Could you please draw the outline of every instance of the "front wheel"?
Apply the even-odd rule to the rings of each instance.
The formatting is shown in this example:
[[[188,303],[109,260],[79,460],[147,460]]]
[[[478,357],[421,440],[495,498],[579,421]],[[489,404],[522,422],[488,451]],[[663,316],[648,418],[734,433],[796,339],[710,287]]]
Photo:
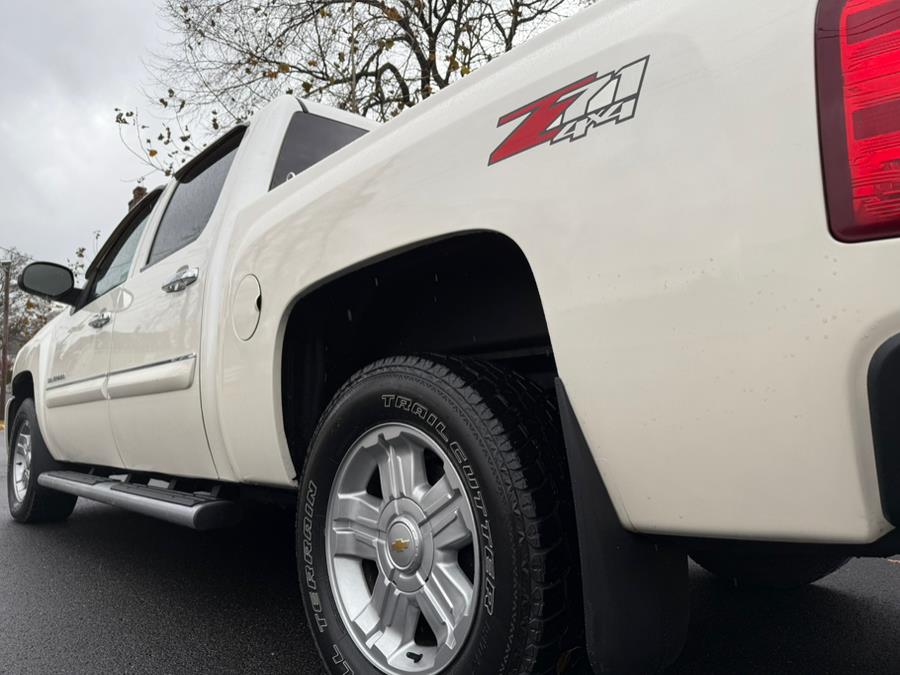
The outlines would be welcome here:
[[[59,468],[58,464],[51,456],[41,433],[33,400],[27,398],[20,406],[13,421],[10,446],[8,450],[7,477],[7,489],[9,510],[14,520],[24,523],[52,522],[66,519],[73,511],[77,497],[46,488],[38,484],[37,479],[41,473]]]
[[[485,364],[452,359],[400,357],[380,361],[359,372],[339,391],[324,414],[310,446],[300,491],[297,534],[299,572],[307,615],[325,664],[334,673],[528,673],[553,672],[573,637],[571,615],[579,612],[572,565],[577,555],[566,535],[569,496],[560,479],[561,452],[555,414],[540,391],[522,378]]]

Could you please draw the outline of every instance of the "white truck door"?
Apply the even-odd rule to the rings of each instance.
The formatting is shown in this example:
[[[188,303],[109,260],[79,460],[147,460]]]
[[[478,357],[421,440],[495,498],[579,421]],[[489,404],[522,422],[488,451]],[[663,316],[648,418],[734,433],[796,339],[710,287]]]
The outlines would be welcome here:
[[[123,287],[132,298],[128,308],[117,315],[112,338],[108,387],[112,430],[125,466],[133,470],[155,471],[181,476],[214,478],[218,476],[209,448],[201,413],[199,367],[204,287],[210,280],[206,266],[213,243],[211,233],[206,231],[240,141],[241,133],[230,134],[212,146],[180,173],[145,254],[142,267]]]
[[[122,288],[130,273],[138,246],[156,200],[151,198],[117,228],[89,271],[83,306],[64,313],[55,326],[54,351],[49,364],[48,380],[44,396],[45,434],[58,460],[117,467],[122,466],[110,425],[107,395],[107,379],[112,333],[116,316],[127,309],[129,298]]]

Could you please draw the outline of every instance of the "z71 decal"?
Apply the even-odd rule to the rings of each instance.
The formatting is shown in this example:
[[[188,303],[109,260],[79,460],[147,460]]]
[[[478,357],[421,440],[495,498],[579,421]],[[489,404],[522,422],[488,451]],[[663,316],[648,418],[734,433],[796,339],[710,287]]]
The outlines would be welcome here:
[[[500,117],[497,127],[522,119],[512,132],[490,155],[489,166],[546,143],[554,144],[566,141],[572,142],[585,137],[591,129],[613,122],[618,124],[634,118],[644,78],[650,57],[646,56],[617,70],[604,74],[594,73]]]

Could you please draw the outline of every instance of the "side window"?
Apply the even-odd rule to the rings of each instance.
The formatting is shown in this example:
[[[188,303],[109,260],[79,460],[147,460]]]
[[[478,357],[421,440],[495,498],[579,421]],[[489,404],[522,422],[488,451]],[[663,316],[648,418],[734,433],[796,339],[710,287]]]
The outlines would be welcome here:
[[[279,153],[270,187],[272,189],[285,182],[293,174],[298,174],[365,134],[366,130],[309,113],[297,112],[293,116],[289,125]]]
[[[197,239],[207,224],[213,212],[238,147],[233,147],[212,162],[181,178],[167,206],[157,230],[147,263],[151,265],[163,259]]]
[[[126,281],[142,234],[150,216],[152,209],[147,209],[146,213],[134,223],[130,231],[121,238],[117,248],[110,252],[95,277],[87,301],[87,303],[103,295]]]

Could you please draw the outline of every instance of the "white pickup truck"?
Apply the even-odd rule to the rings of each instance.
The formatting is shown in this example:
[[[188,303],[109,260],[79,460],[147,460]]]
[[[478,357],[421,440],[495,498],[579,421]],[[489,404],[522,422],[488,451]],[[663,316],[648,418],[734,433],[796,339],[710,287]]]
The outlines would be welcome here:
[[[297,560],[306,611],[325,666],[331,673],[553,673],[583,644],[597,672],[647,672],[663,668],[678,655],[687,627],[687,556],[737,583],[786,587],[815,581],[852,557],[900,552],[900,199],[900,4],[895,0],[759,0],[755,2],[604,0],[385,125],[284,96],[216,142],[132,210],[97,256],[81,289],[66,268],[39,262],[24,270],[19,288],[70,305],[21,351],[16,361],[8,419],[10,509],[21,523],[64,519],[80,495],[200,529],[235,523],[246,500],[281,494],[297,503]]]

